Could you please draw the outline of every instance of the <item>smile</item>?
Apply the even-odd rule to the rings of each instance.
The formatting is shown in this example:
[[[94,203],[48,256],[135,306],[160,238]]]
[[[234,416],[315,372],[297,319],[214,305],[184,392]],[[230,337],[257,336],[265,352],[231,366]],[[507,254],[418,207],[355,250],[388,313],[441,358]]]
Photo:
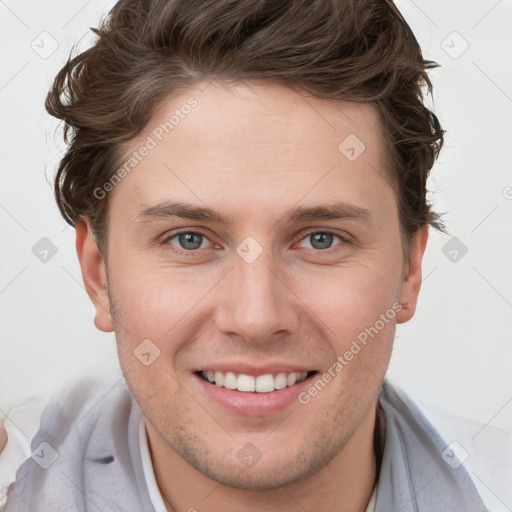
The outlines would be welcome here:
[[[207,370],[198,372],[198,375],[204,380],[216,386],[231,390],[250,393],[267,393],[293,386],[298,383],[302,382],[316,372],[281,372],[274,374],[269,373],[256,376],[240,373]]]

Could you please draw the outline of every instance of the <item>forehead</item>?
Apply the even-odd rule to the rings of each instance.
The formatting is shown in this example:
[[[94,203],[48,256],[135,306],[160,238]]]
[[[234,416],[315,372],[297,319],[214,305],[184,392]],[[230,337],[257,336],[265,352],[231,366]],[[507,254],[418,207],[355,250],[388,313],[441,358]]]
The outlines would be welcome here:
[[[336,101],[316,98],[282,86],[257,83],[230,85],[213,82],[200,84],[168,99],[160,105],[143,131],[125,147],[123,161],[127,162],[136,153],[145,153],[114,192],[114,196],[124,189],[132,206],[141,206],[168,199],[170,194],[185,194],[190,198],[209,200],[229,198],[247,207],[257,197],[293,203],[306,195],[317,203],[319,198],[327,193],[333,199],[345,199],[343,195],[358,194],[363,197],[376,187],[390,186],[386,169],[387,157],[381,135],[378,111],[373,104]]]

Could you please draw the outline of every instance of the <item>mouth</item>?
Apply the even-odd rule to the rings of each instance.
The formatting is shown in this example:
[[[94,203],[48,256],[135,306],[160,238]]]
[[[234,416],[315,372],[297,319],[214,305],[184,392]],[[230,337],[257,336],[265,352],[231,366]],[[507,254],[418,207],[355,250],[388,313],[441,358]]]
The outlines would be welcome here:
[[[207,370],[202,370],[194,372],[198,377],[204,381],[216,387],[223,388],[229,390],[245,393],[261,394],[270,393],[292,387],[310,378],[319,372],[315,370],[298,372],[289,372],[267,373],[260,375],[253,375],[241,373]]]
[[[200,394],[207,399],[221,406],[224,411],[229,410],[239,418],[246,417],[271,417],[291,407],[302,406],[298,399],[299,394],[310,385],[312,381],[319,372],[300,365],[291,364],[283,362],[269,362],[265,365],[256,366],[243,361],[231,361],[198,368],[192,373],[195,383]]]

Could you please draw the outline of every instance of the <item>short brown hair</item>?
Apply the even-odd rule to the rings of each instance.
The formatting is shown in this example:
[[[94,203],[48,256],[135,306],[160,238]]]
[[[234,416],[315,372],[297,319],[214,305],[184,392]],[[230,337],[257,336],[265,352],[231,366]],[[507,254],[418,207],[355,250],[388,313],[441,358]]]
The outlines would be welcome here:
[[[443,131],[437,118],[423,103],[423,88],[433,89],[426,71],[438,64],[423,59],[420,47],[410,28],[391,0],[120,0],[94,31],[98,38],[92,47],[67,61],[56,77],[45,103],[48,113],[65,122],[64,138],[68,148],[58,167],[55,182],[56,201],[63,216],[73,226],[80,217],[89,217],[98,242],[102,245],[108,216],[108,197],[99,200],[93,192],[107,182],[119,166],[122,147],[143,130],[154,112],[168,97],[204,80],[265,80],[302,90],[316,97],[359,102],[373,102],[378,107],[393,169],[391,178],[396,190],[402,236],[409,242],[416,231],[427,224],[443,230],[439,216],[431,210],[426,198],[426,180],[443,144]]]

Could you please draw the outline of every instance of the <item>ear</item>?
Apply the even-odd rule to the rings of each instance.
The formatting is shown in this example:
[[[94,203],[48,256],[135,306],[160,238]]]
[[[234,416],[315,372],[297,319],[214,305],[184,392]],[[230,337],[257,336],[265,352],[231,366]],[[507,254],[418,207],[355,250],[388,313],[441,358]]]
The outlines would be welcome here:
[[[428,237],[428,225],[417,231],[414,235],[410,245],[410,253],[409,260],[406,267],[406,272],[401,287],[401,299],[402,309],[397,316],[397,323],[403,323],[409,321],[414,315],[422,280],[422,261],[426,246]]]
[[[110,304],[104,259],[97,246],[93,232],[90,223],[89,219],[82,219],[75,225],[76,241],[76,249],[81,268],[84,284],[87,292],[95,307],[96,311],[94,322],[96,327],[100,330],[106,332],[112,332],[114,329],[114,324],[110,312]]]

